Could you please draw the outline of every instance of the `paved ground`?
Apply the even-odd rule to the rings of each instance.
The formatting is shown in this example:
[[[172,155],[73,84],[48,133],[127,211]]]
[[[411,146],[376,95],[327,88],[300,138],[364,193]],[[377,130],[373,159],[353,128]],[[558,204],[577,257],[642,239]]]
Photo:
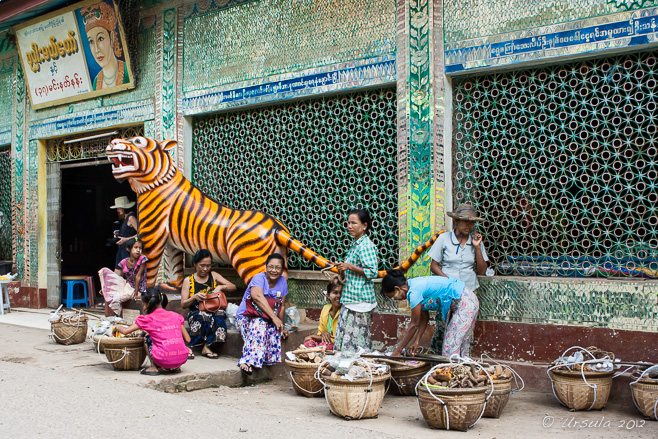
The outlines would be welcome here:
[[[536,392],[523,392],[513,395],[501,419],[483,419],[467,433],[430,430],[424,423],[415,398],[386,395],[377,420],[345,421],[330,414],[324,398],[307,398],[295,395],[288,382],[281,379],[248,387],[230,388],[225,386],[191,392],[169,394],[150,389],[156,382],[135,372],[116,372],[91,350],[91,342],[65,347],[54,343],[47,338],[48,330],[18,326],[19,315],[12,324],[0,318],[0,437],[55,438],[183,437],[193,434],[209,434],[213,436],[249,438],[278,437],[295,438],[364,437],[433,438],[437,436],[496,438],[653,438],[658,437],[658,422],[644,420],[629,401],[613,401],[603,411],[570,413],[556,402],[552,394]],[[235,373],[235,360],[230,358],[215,360],[198,358],[184,366],[183,374],[220,376]]]

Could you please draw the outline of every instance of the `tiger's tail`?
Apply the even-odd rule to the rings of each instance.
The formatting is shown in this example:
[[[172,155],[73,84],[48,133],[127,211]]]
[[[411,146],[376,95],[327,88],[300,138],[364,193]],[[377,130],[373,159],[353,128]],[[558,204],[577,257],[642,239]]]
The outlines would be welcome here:
[[[441,234],[445,232],[445,230],[441,230],[433,235],[428,241],[421,245],[417,247],[410,257],[394,269],[399,269],[405,273],[420,257],[424,252],[430,248]],[[383,278],[387,274],[388,270],[381,270],[377,272],[379,278]]]
[[[313,263],[334,273],[338,273],[338,269],[334,268],[334,264],[325,258],[319,255],[311,250],[299,241],[291,237],[290,233],[285,228],[280,228],[276,233],[276,241],[281,245],[295,252],[308,261]]]

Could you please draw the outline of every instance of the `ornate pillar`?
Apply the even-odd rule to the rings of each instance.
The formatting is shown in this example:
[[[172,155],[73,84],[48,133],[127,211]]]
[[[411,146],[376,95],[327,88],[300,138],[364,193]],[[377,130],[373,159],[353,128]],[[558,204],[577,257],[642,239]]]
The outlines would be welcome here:
[[[183,5],[164,10],[158,18],[158,37],[156,79],[155,131],[157,140],[173,139],[177,141],[178,145],[172,152],[175,164],[180,170],[184,170],[183,119],[181,110],[182,106],[182,58],[183,42],[180,36],[183,28]],[[172,272],[176,266],[182,266],[184,254],[179,251],[173,251],[168,247],[166,247],[157,281],[165,281],[169,278],[168,273]]]
[[[24,193],[26,174],[24,153],[25,153],[26,126],[27,102],[24,74],[20,62],[16,62],[15,73],[12,142],[12,228],[12,250],[14,270],[18,273],[18,279],[23,283],[27,283],[27,276],[25,263],[26,255],[25,246],[26,242]]]
[[[443,0],[398,0],[397,7],[398,33],[397,37],[398,105],[398,181],[399,195],[400,259],[408,257],[415,247],[428,240],[434,231],[443,228],[444,216],[445,188],[443,162],[444,86],[443,49]],[[427,275],[429,271],[429,258],[426,254],[410,271],[411,276]]]

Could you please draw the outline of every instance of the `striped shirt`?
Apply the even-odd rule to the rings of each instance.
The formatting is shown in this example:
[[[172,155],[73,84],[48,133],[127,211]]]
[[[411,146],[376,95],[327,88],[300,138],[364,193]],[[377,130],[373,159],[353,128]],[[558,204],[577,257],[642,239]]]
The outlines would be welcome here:
[[[348,270],[345,273],[345,283],[341,297],[341,303],[345,304],[368,303],[376,304],[376,300],[374,290],[373,279],[377,278],[377,270],[378,264],[377,249],[367,235],[364,235],[351,244],[346,257],[345,262],[364,269],[365,277]]]

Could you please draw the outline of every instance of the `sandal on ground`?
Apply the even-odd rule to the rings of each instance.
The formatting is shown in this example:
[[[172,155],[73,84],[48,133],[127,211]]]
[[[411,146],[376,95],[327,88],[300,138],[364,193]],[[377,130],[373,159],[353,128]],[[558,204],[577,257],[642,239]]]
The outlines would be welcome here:
[[[147,368],[142,368],[139,374],[151,376],[156,376],[160,375],[160,372],[158,372],[148,371]]]
[[[188,354],[188,360],[192,360],[195,359],[195,355],[190,349],[190,352]]]
[[[203,356],[210,359],[218,359],[219,357],[219,355],[214,352],[210,352],[206,353],[202,353]]]
[[[252,369],[250,365],[245,363],[244,363],[239,366],[242,373],[246,375],[252,375]]]
[[[179,366],[178,368],[168,369],[162,369],[158,368],[158,370],[160,373],[167,374],[177,374],[181,372],[181,370]]]

